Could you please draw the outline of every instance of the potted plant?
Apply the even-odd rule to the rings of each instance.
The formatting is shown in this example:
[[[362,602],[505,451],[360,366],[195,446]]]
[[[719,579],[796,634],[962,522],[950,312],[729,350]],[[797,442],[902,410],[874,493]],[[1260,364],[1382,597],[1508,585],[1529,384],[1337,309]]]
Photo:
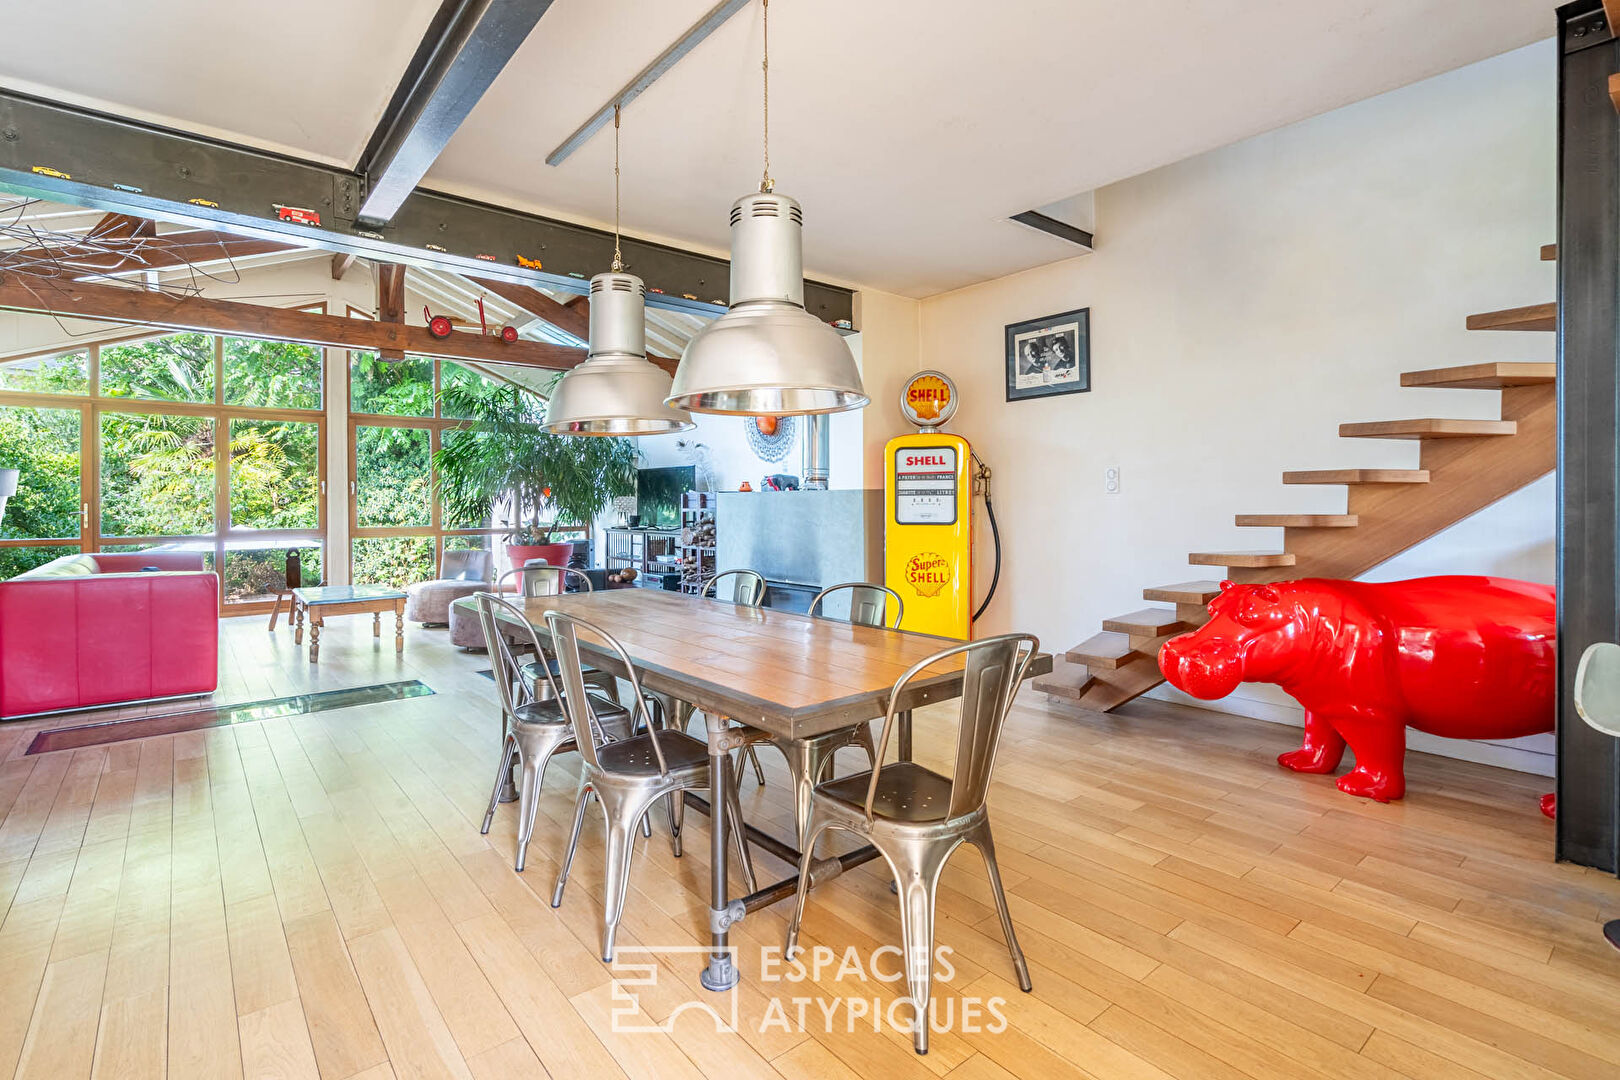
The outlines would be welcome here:
[[[536,394],[512,384],[473,377],[449,379],[440,391],[442,415],[466,418],[468,426],[445,431],[435,461],[446,521],[473,527],[492,523],[498,506],[505,510],[500,526],[508,530],[505,537],[510,564],[518,568],[530,559],[543,558],[553,565],[567,565],[572,544],[552,542],[558,533],[590,532],[591,521],[617,497],[634,493],[636,450],[629,438],[564,436],[546,433],[539,425],[544,420],[545,401]]]

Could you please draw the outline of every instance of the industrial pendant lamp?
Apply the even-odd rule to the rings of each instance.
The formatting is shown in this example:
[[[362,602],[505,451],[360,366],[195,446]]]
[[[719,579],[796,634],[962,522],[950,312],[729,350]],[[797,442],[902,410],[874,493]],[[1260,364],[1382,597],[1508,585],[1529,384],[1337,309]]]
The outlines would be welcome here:
[[[764,0],[764,169],[759,192],[740,197],[731,208],[730,306],[728,312],[698,331],[685,347],[667,403],[694,412],[752,415],[788,415],[838,412],[865,406],[869,401],[850,350],[835,330],[805,310],[803,302],[802,210],[794,199],[774,193],[768,154],[768,0]]]
[[[554,434],[598,436],[650,435],[682,431],[696,427],[689,415],[664,403],[671,391],[671,376],[646,359],[644,284],[639,277],[624,272],[620,250],[619,199],[619,107],[614,107],[615,144],[615,248],[611,271],[594,276],[590,283],[588,355],[585,362],[568,371],[553,389],[543,428]]]

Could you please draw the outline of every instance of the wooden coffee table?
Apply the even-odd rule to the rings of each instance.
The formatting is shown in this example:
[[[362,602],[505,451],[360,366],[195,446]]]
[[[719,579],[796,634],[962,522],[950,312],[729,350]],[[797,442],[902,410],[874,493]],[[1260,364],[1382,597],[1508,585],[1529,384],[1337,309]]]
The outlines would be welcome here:
[[[393,609],[396,619],[396,653],[403,651],[404,638],[403,634],[406,593],[387,585],[357,585],[313,587],[292,589],[292,599],[295,643],[301,644],[306,616],[310,627],[309,662],[318,663],[321,628],[328,617],[372,612],[374,637],[381,637],[381,613]]]

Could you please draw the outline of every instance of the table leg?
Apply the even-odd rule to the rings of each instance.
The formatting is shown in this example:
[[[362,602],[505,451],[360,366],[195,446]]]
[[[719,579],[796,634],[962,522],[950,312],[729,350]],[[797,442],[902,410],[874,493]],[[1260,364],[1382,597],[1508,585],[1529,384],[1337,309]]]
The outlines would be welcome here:
[[[292,616],[294,623],[294,639],[295,645],[302,645],[304,635],[304,620],[305,612],[304,607],[295,599],[291,600],[292,606]]]
[[[403,602],[397,602],[395,609],[395,623],[396,653],[402,653],[404,645],[404,607]]]
[[[710,991],[726,991],[737,985],[740,976],[732,957],[729,941],[729,927],[740,914],[732,912],[728,894],[728,828],[732,827],[727,815],[728,787],[734,781],[726,744],[730,718],[706,712],[711,792],[710,822],[711,830],[711,949],[707,965],[700,974],[700,983]]]
[[[309,660],[312,664],[318,662],[318,654],[322,623],[320,614],[312,612],[309,616],[310,637]]]
[[[898,761],[912,761],[912,737],[913,733],[912,714],[911,710],[906,710],[897,714],[898,730]]]
[[[373,632],[374,638],[380,638],[380,624],[381,611],[373,612],[374,619]]]

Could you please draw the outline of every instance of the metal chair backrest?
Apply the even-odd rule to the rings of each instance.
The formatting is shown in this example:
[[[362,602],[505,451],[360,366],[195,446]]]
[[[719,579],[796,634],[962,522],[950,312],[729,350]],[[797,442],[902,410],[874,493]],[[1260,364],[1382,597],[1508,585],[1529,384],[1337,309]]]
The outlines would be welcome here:
[[[525,598],[533,598],[560,595],[572,584],[578,586],[577,591],[590,592],[593,588],[589,577],[581,571],[565,567],[557,567],[540,564],[512,568],[502,574],[496,586],[496,592],[504,592],[508,579],[516,577],[518,585],[517,592]]]
[[[1620,644],[1601,642],[1589,645],[1580,659],[1575,678],[1574,699],[1577,712],[1590,727],[1609,736],[1620,737]]]
[[[897,680],[892,691],[865,803],[866,817],[871,820],[884,756],[898,710],[896,706],[909,683],[929,667],[964,653],[960,719],[948,817],[953,819],[977,810],[984,805],[1004,721],[1028,666],[1040,645],[1034,635],[1013,633],[974,641],[940,651],[916,663]]]
[[[729,586],[732,593],[730,602],[741,606],[754,607],[761,606],[765,592],[765,580],[758,572],[748,569],[734,569],[717,574],[705,584],[701,595],[707,597],[712,596],[716,599],[720,599],[720,582],[730,579]]]
[[[808,613],[812,617],[829,618],[822,610],[828,596],[845,591],[849,593],[849,613],[847,621],[854,624],[873,627],[889,627],[886,615],[888,604],[891,600],[895,611],[893,626],[897,627],[903,618],[903,600],[895,590],[883,585],[860,582],[839,583],[824,589],[812,599]]]
[[[537,634],[520,608],[492,592],[474,593],[493,669],[492,674],[503,711],[509,718],[516,719],[516,709],[546,696],[539,692],[538,680],[532,672],[538,671],[544,677],[552,695],[557,695],[558,685],[546,663],[540,662],[525,673],[525,665],[518,660],[508,633],[514,633],[522,644],[530,645],[537,657],[544,657]],[[502,619],[499,613],[504,610],[511,619]]]
[[[492,555],[487,549],[447,549],[443,554],[439,576],[441,580],[457,580],[479,582],[488,580],[490,572]]]
[[[662,775],[668,771],[655,727],[634,666],[622,645],[606,631],[590,622],[553,609],[544,613],[549,635],[557,656],[562,682],[564,711],[573,727],[579,751],[592,768],[602,770],[597,747],[611,740],[597,722],[585,690],[583,665],[578,644],[578,630],[583,629],[598,638],[619,660],[632,690],[632,707],[639,711]],[[629,730],[636,731],[636,716],[631,714]]]

